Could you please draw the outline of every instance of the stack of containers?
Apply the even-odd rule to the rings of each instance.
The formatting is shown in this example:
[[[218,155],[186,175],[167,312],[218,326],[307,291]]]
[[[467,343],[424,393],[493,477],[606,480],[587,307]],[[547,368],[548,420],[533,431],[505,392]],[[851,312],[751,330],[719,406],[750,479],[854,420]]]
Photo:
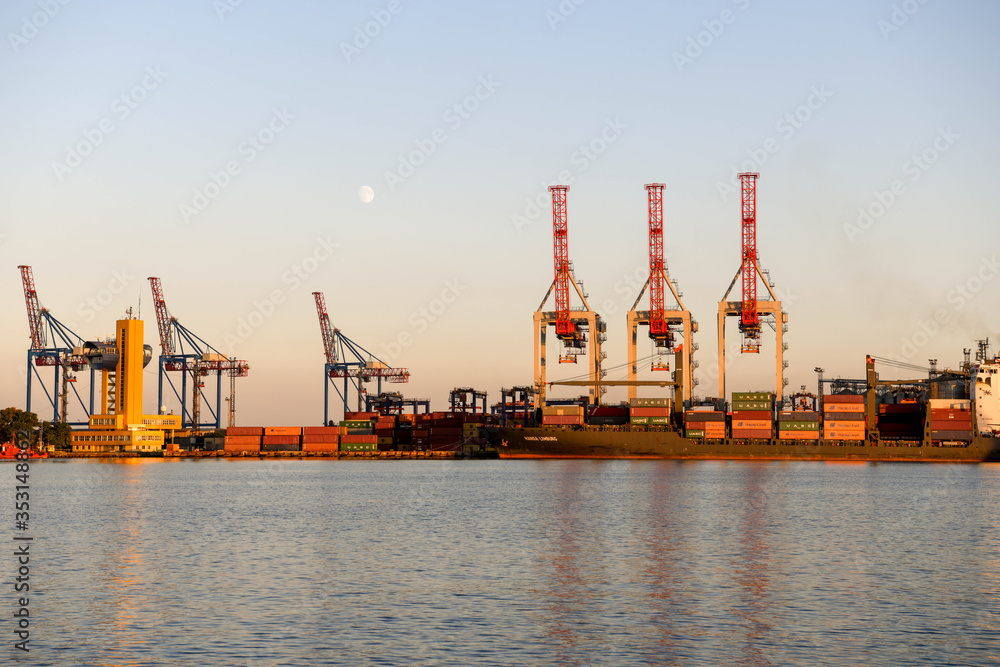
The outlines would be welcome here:
[[[769,439],[773,437],[773,395],[765,392],[732,392],[732,438]]]
[[[302,452],[334,452],[338,450],[341,427],[306,427],[303,429],[302,442]]]
[[[374,433],[376,437],[377,444],[380,451],[388,451],[395,449],[394,433],[396,429],[398,419],[397,415],[380,415],[374,425]]]
[[[726,435],[725,413],[718,411],[707,411],[694,410],[686,412],[684,416],[685,426],[685,437],[697,439],[724,439]]]
[[[931,437],[932,441],[947,441],[970,442],[973,438],[971,401],[954,399],[931,399],[929,405]]]
[[[566,426],[583,425],[585,415],[583,406],[566,405],[561,406],[547,406],[542,408],[542,421],[543,425]]]
[[[866,433],[865,396],[853,394],[837,394],[835,395],[825,395],[823,399],[823,439],[828,440],[849,440],[864,441]]]
[[[373,420],[377,418],[377,413],[345,413],[345,419],[339,423],[342,428],[339,446],[340,451],[378,451],[377,439],[373,426]]]
[[[224,446],[224,451],[232,453],[259,453],[261,448],[261,441],[264,430],[262,427],[231,427],[227,429]]]
[[[819,414],[814,411],[781,411],[778,416],[778,439],[795,440],[818,440],[820,436],[820,421]]]
[[[883,403],[878,406],[878,427],[882,440],[905,440],[918,441],[923,439],[924,425],[924,415],[920,405],[915,402],[908,403]],[[950,405],[951,401],[946,401],[942,402]]]
[[[399,450],[410,450],[412,443],[413,421],[412,419],[413,415],[401,415],[394,434],[395,447]]]
[[[428,438],[428,448],[432,451],[453,451],[461,449],[464,419],[463,413],[434,412],[431,419]]]
[[[479,437],[479,428],[482,421],[483,415],[479,414],[465,414],[465,420],[463,426],[462,436],[464,440],[474,439]]]
[[[288,451],[301,451],[301,427],[265,427],[261,447],[261,451],[269,452]]]
[[[417,414],[412,430],[412,449],[416,451],[425,451],[429,449],[429,443],[430,429],[433,417],[429,414]]]
[[[632,425],[659,425],[664,426],[670,423],[671,407],[670,398],[634,398],[629,400],[629,420]]]

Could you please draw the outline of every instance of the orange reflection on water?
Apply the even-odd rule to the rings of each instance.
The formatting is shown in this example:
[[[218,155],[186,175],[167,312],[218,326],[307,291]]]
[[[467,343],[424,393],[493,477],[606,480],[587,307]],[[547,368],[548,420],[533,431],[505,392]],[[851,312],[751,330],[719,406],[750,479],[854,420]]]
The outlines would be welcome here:
[[[762,484],[766,477],[767,466],[750,464],[743,469],[743,486],[740,499],[743,509],[741,520],[738,557],[733,564],[736,582],[740,587],[740,606],[734,610],[735,615],[742,619],[744,631],[743,655],[738,664],[750,667],[759,667],[771,664],[760,648],[761,641],[774,630],[767,619],[770,578],[770,567],[766,523],[767,496]]]

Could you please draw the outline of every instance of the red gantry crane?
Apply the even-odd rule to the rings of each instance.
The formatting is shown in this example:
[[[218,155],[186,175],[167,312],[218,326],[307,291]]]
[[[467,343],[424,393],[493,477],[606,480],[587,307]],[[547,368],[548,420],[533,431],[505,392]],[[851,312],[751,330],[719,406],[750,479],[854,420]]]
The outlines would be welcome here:
[[[552,197],[554,264],[555,278],[534,315],[535,385],[535,397],[536,408],[545,405],[546,375],[546,333],[549,326],[554,324],[557,338],[563,343],[563,352],[559,358],[559,363],[577,363],[577,358],[586,353],[587,343],[590,336],[589,373],[591,402],[599,404],[600,394],[597,382],[603,376],[600,367],[604,355],[601,351],[601,344],[606,338],[606,326],[600,316],[590,308],[583,290],[575,278],[568,251],[567,193],[570,186],[557,185],[549,187]],[[571,285],[583,303],[582,309],[572,310],[570,304],[570,289]],[[555,311],[543,311],[548,299],[555,292]]]
[[[683,382],[684,396],[691,398],[695,382],[692,371],[697,365],[693,360],[695,347],[691,335],[698,330],[698,326],[684,306],[675,283],[669,277],[664,255],[663,226],[663,191],[666,184],[654,183],[645,185],[648,203],[649,239],[649,276],[627,316],[629,336],[628,359],[628,382],[636,381],[638,372],[637,357],[637,334],[639,325],[647,325],[655,350],[651,364],[651,371],[670,371],[669,364],[664,361],[664,357],[675,352],[675,330],[679,325],[683,334]],[[650,311],[637,311],[640,301],[648,289],[649,293]],[[669,311],[666,307],[666,294],[669,289],[677,306]],[[628,395],[630,399],[637,397],[637,385],[628,384]]]
[[[170,316],[166,307],[160,277],[149,277],[156,315],[161,348],[158,381],[158,414],[163,414],[165,407],[163,400],[164,378],[181,405],[182,427],[197,429],[204,427],[221,429],[222,375],[230,377],[230,388],[228,425],[235,427],[235,377],[247,377],[250,368],[246,361],[229,358],[178,322],[175,317]],[[216,403],[214,411],[208,404],[212,419],[202,422],[201,415],[204,383],[203,378],[211,372],[216,374]],[[167,372],[181,372],[181,387],[179,393]],[[191,408],[189,413],[187,405],[187,384],[189,374],[191,378]]]
[[[740,173],[739,177],[741,184],[741,234],[742,258],[740,268],[719,304],[718,324],[719,338],[719,384],[720,398],[725,399],[725,321],[727,316],[739,316],[739,329],[743,335],[741,349],[742,353],[760,353],[761,323],[765,322],[774,328],[776,335],[776,398],[780,403],[787,380],[783,376],[787,364],[783,359],[783,352],[788,348],[782,339],[787,329],[787,316],[773,290],[773,286],[766,273],[760,269],[756,235],[757,210],[756,185],[759,173]],[[742,284],[742,301],[727,301],[738,278]],[[757,300],[757,284],[758,278],[763,282],[771,299]]]
[[[329,388],[332,384],[342,401],[344,413],[348,411],[348,401],[349,383],[356,390],[358,411],[364,410],[366,391],[363,384],[374,380],[378,381],[378,395],[382,394],[381,384],[383,379],[390,383],[406,383],[409,379],[409,371],[404,368],[392,368],[340,332],[340,330],[332,326],[325,302],[325,298],[323,292],[313,292],[323,341],[326,362],[324,368],[324,424],[329,424]],[[343,389],[338,388],[334,380],[338,378],[343,378]],[[353,357],[353,361],[348,361],[348,353]]]

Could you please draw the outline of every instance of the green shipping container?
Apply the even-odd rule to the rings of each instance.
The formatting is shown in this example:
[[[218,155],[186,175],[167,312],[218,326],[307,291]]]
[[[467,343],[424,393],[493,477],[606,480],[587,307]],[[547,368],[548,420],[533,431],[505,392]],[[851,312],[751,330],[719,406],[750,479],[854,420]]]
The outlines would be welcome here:
[[[649,423],[650,418],[646,417],[630,417],[630,423],[634,425],[645,425]]]
[[[632,407],[669,407],[671,403],[670,399],[666,398],[635,398],[629,400],[629,405]]]
[[[656,416],[652,417],[648,417],[648,423],[652,425],[665,425],[669,423],[669,417],[663,416]]]
[[[686,438],[705,438],[705,430],[686,430]]]
[[[773,409],[770,401],[738,401],[734,399],[732,406],[732,411],[765,411]]]
[[[779,430],[784,431],[819,431],[819,422],[806,422],[786,421],[784,422],[779,422]]]
[[[372,426],[372,420],[346,420],[339,423],[340,427],[357,428],[368,428]]]
[[[762,401],[770,402],[772,399],[772,394],[765,392],[732,392],[732,402],[742,401],[753,402],[764,402]]]

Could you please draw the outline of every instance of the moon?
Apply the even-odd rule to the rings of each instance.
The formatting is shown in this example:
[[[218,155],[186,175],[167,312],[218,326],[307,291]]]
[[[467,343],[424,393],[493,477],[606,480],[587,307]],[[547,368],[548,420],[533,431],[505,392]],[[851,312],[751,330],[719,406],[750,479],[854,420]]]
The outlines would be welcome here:
[[[369,186],[365,185],[360,188],[359,193],[360,200],[364,203],[370,203],[373,199],[375,194],[373,189]]]

